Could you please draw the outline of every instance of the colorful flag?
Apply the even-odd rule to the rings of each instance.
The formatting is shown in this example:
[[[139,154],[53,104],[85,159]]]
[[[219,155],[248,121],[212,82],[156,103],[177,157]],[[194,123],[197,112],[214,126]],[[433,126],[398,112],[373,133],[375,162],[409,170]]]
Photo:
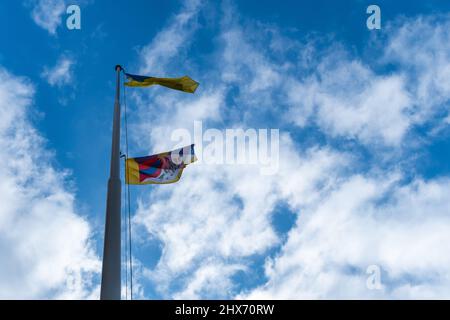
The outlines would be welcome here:
[[[161,78],[142,76],[125,73],[128,81],[125,85],[133,87],[143,87],[155,85],[159,85],[167,87],[173,89],[183,91],[183,92],[194,93],[199,85],[200,84],[189,77],[185,76],[180,78]]]
[[[153,184],[167,184],[177,182],[180,178],[185,167],[189,164],[197,160],[194,153],[194,144],[189,146],[171,151],[144,157],[132,158],[126,159],[126,183],[134,185]]]

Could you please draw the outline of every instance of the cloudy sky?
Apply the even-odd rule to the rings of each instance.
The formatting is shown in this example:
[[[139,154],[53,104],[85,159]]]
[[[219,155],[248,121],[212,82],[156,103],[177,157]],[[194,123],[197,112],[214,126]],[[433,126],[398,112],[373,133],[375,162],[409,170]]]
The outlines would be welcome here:
[[[108,180],[115,65],[120,63],[131,73],[156,76],[190,76],[202,84],[193,96],[163,88],[127,89],[129,156],[141,156],[169,150],[177,144],[170,138],[175,129],[186,129],[200,149],[208,143],[203,136],[194,138],[194,123],[202,122],[203,130],[214,129],[224,133],[227,128],[279,129],[279,164],[274,175],[261,174],[261,165],[226,165],[199,163],[190,165],[176,185],[131,187],[133,240],[134,296],[140,299],[238,299],[365,298],[372,299],[450,298],[450,81],[450,3],[446,1],[376,1],[381,9],[381,30],[369,30],[366,26],[368,1],[291,1],[212,1],[192,0],[184,1],[27,0],[0,2],[0,154],[4,160],[0,172],[0,298],[65,299],[97,299],[99,294],[106,188]],[[68,30],[66,8],[75,2],[81,7],[81,30]],[[375,287],[370,285],[373,274],[379,281]]]

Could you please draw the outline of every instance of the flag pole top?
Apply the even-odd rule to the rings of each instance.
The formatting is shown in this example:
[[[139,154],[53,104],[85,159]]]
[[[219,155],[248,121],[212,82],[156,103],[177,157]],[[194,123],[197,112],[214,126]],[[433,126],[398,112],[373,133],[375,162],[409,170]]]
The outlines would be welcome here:
[[[116,71],[122,71],[123,69],[121,65],[116,65],[115,68]]]

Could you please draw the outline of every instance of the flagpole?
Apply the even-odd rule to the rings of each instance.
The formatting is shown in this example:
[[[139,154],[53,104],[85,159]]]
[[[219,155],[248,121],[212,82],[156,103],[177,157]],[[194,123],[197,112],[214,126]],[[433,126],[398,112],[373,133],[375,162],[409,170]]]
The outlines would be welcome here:
[[[107,197],[105,231],[102,272],[100,300],[120,300],[121,296],[121,191],[120,168],[120,74],[122,67],[118,64],[115,68],[116,74],[116,87],[113,122],[112,145],[110,171],[110,177],[108,182]]]

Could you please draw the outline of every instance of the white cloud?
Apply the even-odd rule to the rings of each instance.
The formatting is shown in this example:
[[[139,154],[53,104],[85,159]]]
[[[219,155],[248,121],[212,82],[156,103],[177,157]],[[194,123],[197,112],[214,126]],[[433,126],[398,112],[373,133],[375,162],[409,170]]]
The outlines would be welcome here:
[[[288,63],[277,63],[268,56],[268,51],[267,41],[260,41],[264,43],[260,43],[254,39],[260,40],[261,34],[266,31],[267,26],[260,26],[256,29],[251,27],[245,28],[237,22],[238,18],[233,9],[225,7],[224,12],[224,18],[222,22],[222,30],[219,37],[221,46],[217,59],[222,62],[217,67],[220,75],[220,79],[216,79],[226,84],[229,88],[233,87],[239,90],[235,98],[236,103],[241,109],[244,104],[248,109],[245,114],[246,117],[251,117],[253,112],[262,110],[273,109],[273,106],[280,107],[278,97],[278,92],[280,92],[284,83],[288,82],[285,77],[289,68]],[[254,38],[247,35],[254,34]]]
[[[190,44],[190,36],[197,30],[197,16],[200,8],[201,0],[192,0],[184,2],[182,10],[175,16],[171,20],[168,26],[156,35],[152,42],[140,50],[140,73],[145,74],[160,75],[158,74],[164,71],[168,72],[165,67],[169,61],[172,61],[175,55],[179,54],[180,50],[189,46]]]
[[[447,195],[450,185],[448,179],[429,182],[418,180],[403,186],[395,180],[354,176],[335,188],[331,194],[324,198],[314,207],[306,208],[297,222],[296,228],[290,231],[289,239],[279,256],[272,260],[267,261],[266,270],[269,280],[265,285],[252,291],[244,297],[252,299],[329,298],[445,298],[450,296],[450,260],[446,252],[449,239],[450,204]],[[381,280],[383,290],[369,290],[366,286],[366,268],[371,265],[377,265],[383,270]],[[384,197],[388,197],[388,203],[380,202]]]
[[[226,10],[218,39],[222,45],[214,53],[220,64],[215,63],[208,82],[200,87],[199,96],[182,97],[165,91],[152,100],[143,95],[134,95],[141,115],[158,106],[158,122],[149,126],[147,117],[136,124],[135,139],[141,141],[141,149],[160,151],[170,146],[170,132],[179,127],[191,128],[193,120],[202,120],[210,126],[246,127],[260,112],[270,112],[263,125],[270,127],[277,122],[282,128],[279,173],[272,177],[260,176],[257,168],[250,166],[226,166],[190,165],[179,184],[155,187],[151,195],[140,197],[135,223],[144,227],[144,236],[157,237],[163,244],[162,255],[156,267],[145,273],[161,295],[172,298],[219,298],[240,297],[273,298],[323,298],[356,297],[379,298],[447,297],[450,262],[445,256],[445,245],[448,241],[450,203],[444,195],[449,192],[447,179],[424,181],[419,177],[405,184],[403,170],[410,170],[397,164],[358,173],[364,159],[343,152],[335,145],[324,145],[320,140],[307,147],[299,146],[285,130],[316,126],[326,138],[351,139],[363,145],[371,152],[378,155],[377,144],[396,148],[409,143],[414,126],[434,119],[436,114],[446,109],[443,103],[448,97],[444,82],[432,84],[441,96],[425,112],[416,105],[418,98],[429,93],[430,86],[417,84],[408,67],[386,73],[351,55],[332,41],[324,52],[312,40],[303,45],[287,38],[279,39],[262,24],[253,29],[240,22],[235,12]],[[246,261],[257,255],[265,255],[279,245],[281,250],[275,258],[267,257],[265,270],[269,282],[252,290],[237,292],[237,285],[232,279],[236,271],[251,272]],[[191,43],[193,34],[175,19],[159,35],[178,30],[183,39],[170,49],[162,65],[170,65],[170,61],[186,56],[182,43]],[[286,240],[275,231],[272,220],[276,204],[285,204],[297,217],[296,223],[286,236]],[[366,267],[377,263],[383,270],[383,291],[371,291],[366,288]],[[443,25],[427,22],[428,34],[439,33],[438,39],[446,39]],[[414,48],[421,54],[441,52],[436,41],[422,49],[419,42]],[[148,65],[156,64],[147,46],[140,52],[142,61],[150,61]],[[386,41],[389,47],[401,33],[393,31]],[[394,50],[390,48],[383,59],[394,62]],[[193,17],[191,10],[185,8],[177,17]],[[406,158],[410,156],[401,148],[399,156]],[[433,78],[424,67],[424,79]],[[293,51],[302,53],[289,59]],[[150,138],[142,142],[142,135]]]
[[[137,123],[132,130],[136,146],[146,149],[147,152],[159,152],[172,147],[174,142],[170,140],[171,134],[175,129],[182,128],[193,130],[193,125],[194,121],[216,121],[220,119],[220,111],[225,98],[220,88],[200,93],[196,96],[188,95],[187,96],[173,95],[167,92],[163,92],[155,96],[152,101],[145,100],[141,100],[138,107],[144,112]],[[145,111],[156,103],[164,112],[158,112],[158,123],[152,122],[153,116]],[[148,132],[149,140],[141,140],[139,132]],[[148,150],[150,145],[155,146],[157,142],[158,149]]]
[[[211,264],[207,263],[202,264],[200,268],[194,272],[187,286],[180,292],[175,295],[173,299],[200,299],[203,297],[207,297],[211,299],[232,295],[234,285],[230,277],[237,271],[245,269],[245,266],[224,264],[220,263],[216,264]]]
[[[41,75],[51,86],[56,86],[61,87],[65,85],[68,85],[72,83],[74,79],[73,70],[75,63],[74,59],[66,55],[62,55],[58,60],[56,64],[52,67],[45,66]]]
[[[291,105],[290,112],[294,116],[289,118],[301,127],[316,122],[328,135],[358,139],[365,145],[382,144],[390,146],[400,146],[406,136],[415,126],[430,122],[435,127],[436,117],[449,113],[448,103],[450,99],[450,84],[448,75],[450,71],[450,35],[449,30],[449,16],[439,17],[430,16],[413,19],[402,19],[389,25],[386,32],[387,38],[379,40],[379,46],[384,49],[380,57],[374,57],[371,65],[395,65],[396,69],[388,74],[378,73],[370,66],[338,49],[320,58],[316,71],[301,81],[294,81],[288,90],[288,98]]]
[[[390,26],[378,47],[385,48],[380,57],[375,57],[368,63],[350,54],[343,45],[316,37],[307,37],[304,42],[283,37],[274,27],[261,24],[242,25],[237,14],[228,13],[221,24],[225,26],[220,36],[224,47],[219,57],[223,62],[220,66],[220,73],[223,81],[238,88],[239,92],[235,99],[236,103],[262,111],[288,108],[284,118],[300,127],[318,126],[325,134],[337,138],[354,139],[369,147],[380,145],[398,147],[417,125],[436,120],[436,116],[443,112],[448,114],[448,103],[450,91],[446,75],[450,59],[448,55],[448,16],[440,19],[430,17],[405,20]],[[397,66],[393,72],[380,72],[373,66],[385,67],[393,64]],[[415,36],[419,29],[422,34]],[[418,38],[425,39],[419,43]],[[254,112],[251,108],[247,113]]]
[[[447,125],[450,124],[450,115],[446,117],[445,116],[444,123],[445,124]]]
[[[421,120],[426,120],[427,114],[436,112],[440,105],[447,103],[448,105],[450,94],[450,34],[449,30],[450,24],[450,15],[443,16],[425,16],[407,20],[389,26],[389,30],[392,34],[388,42],[384,55],[384,61],[394,63],[400,66],[404,72],[408,74],[410,82],[408,88],[415,93],[416,105]]]
[[[62,16],[65,12],[66,8],[65,0],[34,0],[31,2],[32,8],[31,16],[34,22],[40,27],[48,31],[52,35],[56,35],[57,28],[59,27],[62,22]]]
[[[300,82],[293,82],[288,91],[289,101],[292,105],[290,109],[291,118],[294,123],[302,127],[315,120],[325,132],[333,136],[359,139],[363,144],[380,143],[395,146],[399,145],[412,124],[409,113],[412,106],[412,100],[406,89],[405,80],[401,75],[395,75],[385,76],[377,75],[361,62],[347,59],[343,54],[339,60],[334,57],[328,58],[319,65],[315,74]]]
[[[28,118],[29,111],[33,101],[34,87],[26,78],[16,77],[0,67],[0,154],[3,159],[7,159],[0,169],[0,255],[0,297],[8,299],[86,298],[90,296],[93,290],[93,277],[99,273],[99,261],[92,248],[90,227],[86,219],[79,215],[75,206],[74,195],[67,186],[69,182],[67,172],[56,169],[52,164],[52,152],[46,149],[44,140],[33,127]]]
[[[266,260],[267,283],[237,297],[258,298],[449,298],[450,262],[445,256],[449,233],[450,203],[447,197],[449,182],[446,178],[426,181],[416,178],[405,185],[402,170],[410,169],[394,165],[374,174],[342,176],[334,182],[329,193],[320,195],[318,201],[302,206],[303,196],[293,194],[289,201],[299,203],[300,207],[292,205],[292,210],[301,210],[295,228],[289,232],[288,240],[277,258]],[[449,93],[442,75],[449,61],[447,19],[421,18],[403,21],[398,29],[390,28],[383,63],[396,63],[397,70],[387,75],[379,74],[361,61],[337,51],[318,59],[316,70],[309,75],[292,83],[289,93],[293,121],[301,127],[317,123],[326,135],[357,139],[371,148],[374,143],[396,146],[415,143],[406,140],[408,132],[416,125],[428,122],[437,128],[441,121],[436,115],[448,113]],[[374,264],[381,266],[383,290],[370,291],[366,286],[366,267]],[[401,157],[409,157],[405,152]]]
[[[282,136],[283,150],[279,152],[284,155],[279,174],[269,177],[260,175],[257,166],[203,166],[192,164],[180,183],[166,188],[155,189],[150,198],[141,199],[135,222],[144,226],[147,232],[164,242],[164,250],[158,265],[151,273],[151,278],[162,294],[168,297],[180,297],[187,298],[210,297],[209,293],[215,292],[213,296],[222,298],[231,296],[233,287],[230,283],[230,277],[238,270],[242,269],[240,259],[263,253],[281,242],[271,223],[273,208],[282,199],[297,195],[306,203],[314,201],[320,192],[325,192],[333,182],[342,165],[347,161],[345,157],[326,150],[310,150],[301,157],[292,151],[292,142],[288,136]],[[200,273],[191,278],[191,271],[206,268],[209,274],[222,274],[214,283],[202,281],[204,274]],[[176,281],[183,285],[181,291],[171,292],[170,287]],[[224,287],[229,288],[223,292],[219,290]],[[201,284],[205,284],[208,288],[201,288]],[[292,199],[293,206],[296,200]]]

